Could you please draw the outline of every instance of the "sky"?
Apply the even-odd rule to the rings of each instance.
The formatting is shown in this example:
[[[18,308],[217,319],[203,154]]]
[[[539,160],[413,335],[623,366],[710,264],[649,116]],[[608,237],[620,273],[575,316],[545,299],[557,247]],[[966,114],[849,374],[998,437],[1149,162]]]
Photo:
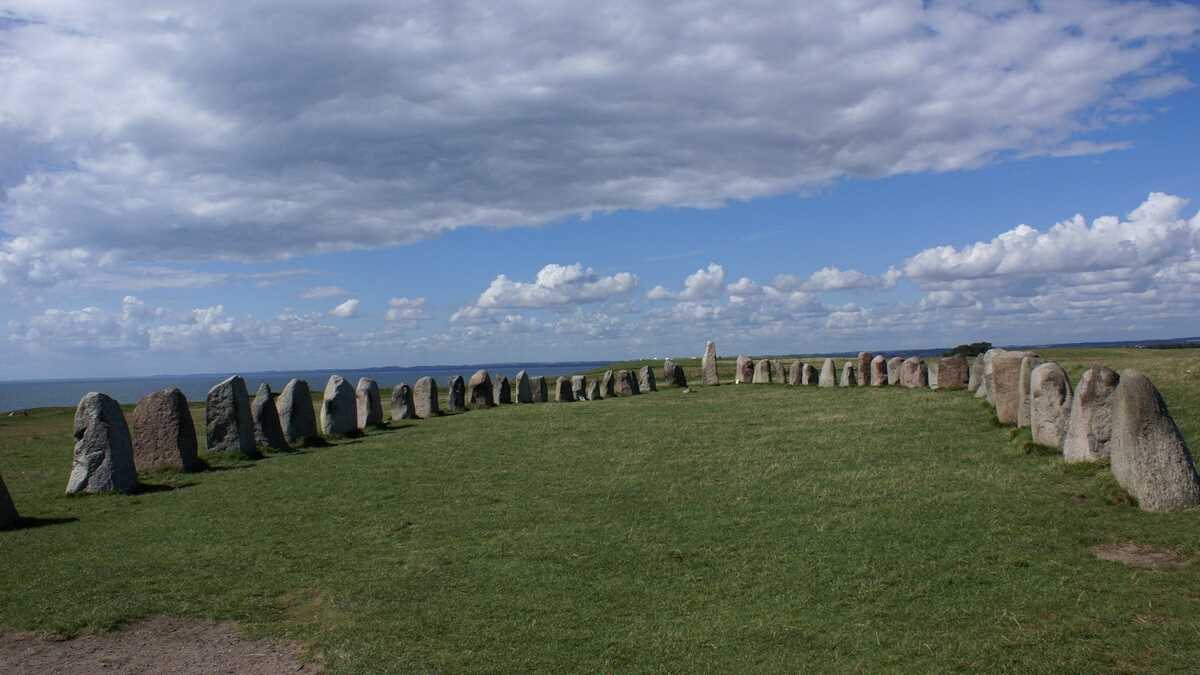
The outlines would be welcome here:
[[[539,1],[267,1],[1,0],[0,5],[0,379],[694,356],[710,338],[728,355],[929,348],[982,340],[1005,344],[1200,336],[1200,4],[1183,2],[850,0],[801,4],[790,0],[587,3]]]

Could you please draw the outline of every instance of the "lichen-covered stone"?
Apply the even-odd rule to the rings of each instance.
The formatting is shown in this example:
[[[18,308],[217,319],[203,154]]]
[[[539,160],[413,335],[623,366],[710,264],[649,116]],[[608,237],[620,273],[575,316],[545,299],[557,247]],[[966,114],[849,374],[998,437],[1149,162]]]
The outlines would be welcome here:
[[[293,448],[316,442],[319,438],[310,388],[305,380],[291,379],[275,400],[276,407],[285,440]]]
[[[356,424],[358,429],[366,429],[370,427],[380,427],[384,425],[382,403],[378,383],[373,379],[364,377],[359,380],[355,389],[356,405]]]
[[[251,459],[257,459],[262,457],[256,446],[254,438],[254,426],[248,392],[242,377],[234,375],[211,388],[207,395],[205,410],[207,451],[211,453],[232,453]]]
[[[639,368],[638,384],[639,390],[643,392],[652,392],[657,391],[657,385],[655,373],[651,366],[646,365]]]
[[[753,379],[754,362],[749,357],[745,356],[738,356],[736,361],[735,372],[735,384],[740,384],[751,383]]]
[[[939,389],[956,390],[961,390],[966,388],[970,369],[966,357],[962,355],[953,355],[939,358],[938,367],[937,385]]]
[[[471,377],[467,385],[467,402],[471,408],[489,408],[495,406],[493,383],[489,373],[485,370],[478,370]]]
[[[525,370],[520,370],[516,376],[516,383],[517,401],[519,404],[524,403],[533,403],[534,401],[532,388],[528,374]]]
[[[875,355],[872,359],[869,365],[870,371],[870,385],[874,387],[880,387],[888,384],[887,367],[887,359],[882,355]]]
[[[707,341],[701,363],[701,370],[702,384],[706,386],[714,386],[719,384],[719,380],[717,372],[717,353],[714,341]]]
[[[782,384],[786,384],[786,375],[784,363],[781,359],[770,359],[770,369],[771,381],[775,383]]]
[[[416,381],[413,388],[414,412],[418,418],[425,419],[436,416],[440,414],[439,390],[434,379],[430,377],[422,377]]]
[[[580,401],[587,401],[587,386],[589,379],[583,375],[572,375],[571,382],[573,400]]]
[[[278,451],[286,452],[292,449],[286,440],[270,386],[264,382],[260,386],[251,405],[251,414],[254,421],[255,435],[256,444]],[[137,441],[135,436],[135,451],[137,446]]]
[[[1017,425],[1020,428],[1030,428],[1031,379],[1033,369],[1042,364],[1042,359],[1035,356],[1026,356],[1021,363],[1019,377],[1019,393]]]
[[[620,396],[631,396],[635,395],[636,391],[633,377],[628,370],[618,370],[615,374],[615,384],[616,394]]]
[[[902,361],[900,371],[900,385],[907,388],[926,388],[928,385],[928,376],[925,364],[920,357],[913,356]]]
[[[889,386],[896,386],[900,384],[903,367],[904,358],[900,357],[892,357],[887,362],[887,374]]]
[[[1125,370],[1120,373],[1119,382],[1112,396],[1113,423],[1111,443],[1111,470],[1118,483],[1136,499],[1140,509],[1147,511],[1176,511],[1200,504],[1200,479],[1197,475],[1191,454],[1156,387],[1139,371]]]
[[[352,436],[359,430],[358,423],[357,398],[355,391],[344,378],[339,375],[332,375],[329,379],[323,393],[323,399],[320,411],[319,420],[322,433],[329,437]]]
[[[842,387],[848,387],[857,386],[857,377],[855,365],[855,362],[848,361],[843,363],[839,384]]]
[[[764,358],[755,363],[752,376],[752,383],[757,384],[770,384],[772,381],[772,371],[771,360]]]
[[[555,392],[555,400],[558,402],[571,402],[575,401],[574,395],[570,378],[559,376],[556,381]]]
[[[457,375],[450,378],[448,383],[447,410],[448,413],[463,413],[466,409],[466,402],[465,398],[466,390],[465,384],[462,376]]]
[[[588,401],[593,401],[602,399],[599,380],[591,379],[588,382],[586,397]]]
[[[1039,364],[1030,374],[1030,420],[1033,442],[1049,447],[1061,448],[1067,432],[1072,397],[1067,374],[1056,362]]]
[[[836,377],[834,363],[832,359],[828,358],[824,360],[820,373],[818,383],[818,387],[836,387]]]
[[[860,352],[857,356],[855,367],[856,383],[857,386],[865,386],[869,385],[870,365],[873,357],[871,353],[864,352]]]
[[[137,489],[138,483],[131,436],[125,419],[117,401],[103,393],[91,392],[82,397],[75,414],[73,435],[75,439],[73,466],[66,490],[67,494],[113,492],[131,493]]]
[[[991,375],[989,379],[989,390],[992,396],[991,401],[995,409],[998,422],[1007,425],[1017,425],[1020,397],[1020,369],[1022,359],[1028,356],[1038,356],[1032,352],[1002,351],[991,358]]]
[[[791,362],[788,368],[787,377],[787,384],[791,386],[798,386],[802,385],[802,362],[795,360]]]
[[[416,419],[417,417],[414,400],[413,391],[411,387],[404,383],[400,383],[392,388],[391,403],[391,419],[394,421]]]
[[[134,463],[137,470],[150,472],[168,469],[190,472],[202,470],[205,465],[199,460],[197,435],[186,397],[178,388],[168,388],[149,394],[140,400],[132,414]]]
[[[1074,392],[1067,435],[1063,447],[1064,460],[1068,462],[1097,462],[1107,460],[1111,454],[1112,420],[1111,398],[1119,383],[1119,375],[1107,367],[1091,367],[1083,373]]]
[[[614,371],[609,369],[602,375],[601,382],[601,398],[612,398],[616,396],[616,377]]]

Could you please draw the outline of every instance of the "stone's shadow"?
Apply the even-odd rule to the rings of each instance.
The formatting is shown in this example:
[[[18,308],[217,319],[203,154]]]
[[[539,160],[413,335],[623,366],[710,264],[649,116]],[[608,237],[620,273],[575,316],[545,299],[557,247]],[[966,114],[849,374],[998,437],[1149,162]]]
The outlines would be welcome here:
[[[192,482],[178,484],[152,483],[145,483],[139,482],[138,487],[130,494],[135,495],[143,495],[167,492],[193,487],[197,484]]]
[[[34,529],[42,527],[78,522],[79,518],[73,517],[51,518],[27,517],[20,517],[15,525],[8,530],[13,531],[25,529]]]
[[[204,473],[211,473],[249,469],[254,467],[255,463],[248,463],[246,464],[220,465],[209,465],[204,471]]]
[[[313,438],[305,441],[302,445],[293,448],[294,450],[299,449],[308,449],[330,447],[332,444],[324,438]]]

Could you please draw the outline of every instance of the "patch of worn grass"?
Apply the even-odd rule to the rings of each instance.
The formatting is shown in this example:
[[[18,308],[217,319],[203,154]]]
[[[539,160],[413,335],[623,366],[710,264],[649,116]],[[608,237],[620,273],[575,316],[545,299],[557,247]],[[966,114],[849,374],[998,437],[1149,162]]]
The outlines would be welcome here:
[[[63,522],[0,534],[0,626],[72,633],[88,628],[114,628],[141,616],[171,614],[239,620],[253,633],[306,641],[334,672],[436,671],[896,671],[1188,671],[1200,656],[1200,564],[1167,571],[1137,570],[1093,557],[1092,546],[1131,542],[1194,557],[1200,548],[1199,513],[1147,514],[1116,498],[1105,466],[1066,465],[1056,456],[1029,454],[969,394],[894,389],[751,386],[698,387],[698,361],[685,361],[693,392],[670,389],[627,399],[498,408],[405,423],[363,437],[252,462],[210,457],[215,470],[199,474],[158,474],[148,480],[174,487],[135,496],[63,497],[71,455],[70,410],[46,410],[0,421],[0,469],[23,515]],[[1193,448],[1200,387],[1174,372],[1196,362],[1196,351],[1053,355],[1076,377],[1093,358],[1118,367],[1135,364],[1158,383]]]

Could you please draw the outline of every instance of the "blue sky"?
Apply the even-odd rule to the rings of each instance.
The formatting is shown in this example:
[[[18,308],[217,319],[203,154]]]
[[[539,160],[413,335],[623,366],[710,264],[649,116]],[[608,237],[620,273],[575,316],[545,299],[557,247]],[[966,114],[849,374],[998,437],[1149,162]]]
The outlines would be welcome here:
[[[730,8],[723,3],[632,3],[612,11],[560,2],[518,2],[499,15],[485,3],[350,3],[337,13],[322,3],[210,3],[189,10],[130,0],[99,9],[88,2],[17,0],[0,18],[0,217],[0,379],[527,360],[598,359],[697,354],[711,337],[723,353],[767,353],[947,346],[966,341],[1037,342],[1200,335],[1200,161],[1200,8],[1193,4],[1125,2],[850,2],[839,6]]]

